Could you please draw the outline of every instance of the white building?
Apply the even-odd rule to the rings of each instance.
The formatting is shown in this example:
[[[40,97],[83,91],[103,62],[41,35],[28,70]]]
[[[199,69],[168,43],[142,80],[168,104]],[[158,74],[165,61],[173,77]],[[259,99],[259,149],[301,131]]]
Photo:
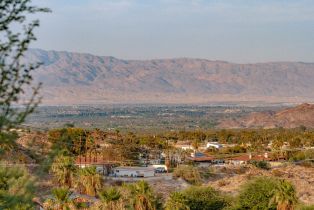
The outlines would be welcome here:
[[[179,144],[174,146],[177,148],[179,148],[183,150],[194,150],[194,147],[192,145],[186,144]]]
[[[213,147],[217,149],[219,149],[223,147],[222,145],[217,142],[208,142],[206,145],[207,148]]]
[[[113,169],[113,176],[118,177],[151,177],[155,176],[155,169],[152,167],[117,167]]]

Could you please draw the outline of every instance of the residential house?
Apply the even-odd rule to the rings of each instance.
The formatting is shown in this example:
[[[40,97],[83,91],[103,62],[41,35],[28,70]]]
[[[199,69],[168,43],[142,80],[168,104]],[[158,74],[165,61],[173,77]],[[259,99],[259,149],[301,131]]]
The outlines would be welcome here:
[[[209,142],[206,144],[206,148],[215,147],[213,148],[219,149],[223,147],[222,144],[217,143],[219,142]]]
[[[251,161],[255,160],[256,161],[268,161],[272,160],[268,155],[268,153],[264,153],[264,154],[255,155],[249,154],[245,154],[243,155],[230,158],[227,161],[228,163],[234,165],[239,165],[248,164],[250,160]]]
[[[193,150],[195,149],[192,145],[190,141],[181,141],[177,142],[174,146],[175,148],[179,148],[183,150]]]
[[[115,177],[154,177],[155,175],[155,171],[154,167],[117,167],[113,169],[112,175]]]
[[[104,161],[99,158],[95,159],[96,158],[90,158],[92,159],[87,158],[86,160],[86,162],[84,157],[78,157],[75,161],[75,165],[76,165],[80,168],[91,167],[89,166],[94,166],[96,167],[96,171],[101,174],[105,176],[109,175],[111,173],[112,169],[116,164],[117,163],[113,163],[106,161]]]
[[[217,158],[214,156],[210,156],[202,155],[204,156],[197,155],[199,156],[196,156],[188,158],[188,160],[193,162],[197,164],[198,166],[203,167],[208,167],[212,165],[223,164],[224,164],[225,161],[223,159]]]

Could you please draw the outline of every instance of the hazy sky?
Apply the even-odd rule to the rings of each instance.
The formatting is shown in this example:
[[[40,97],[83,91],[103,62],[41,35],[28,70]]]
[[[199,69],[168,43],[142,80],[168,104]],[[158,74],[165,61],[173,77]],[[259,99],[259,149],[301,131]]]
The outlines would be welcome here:
[[[40,15],[41,27],[37,31],[38,40],[33,47],[51,50],[61,50],[92,53],[98,55],[108,55],[126,59],[138,59],[188,57],[203,58],[213,60],[225,60],[239,63],[273,61],[299,61],[314,62],[314,0],[308,0],[34,0],[34,4],[50,7],[54,13]]]

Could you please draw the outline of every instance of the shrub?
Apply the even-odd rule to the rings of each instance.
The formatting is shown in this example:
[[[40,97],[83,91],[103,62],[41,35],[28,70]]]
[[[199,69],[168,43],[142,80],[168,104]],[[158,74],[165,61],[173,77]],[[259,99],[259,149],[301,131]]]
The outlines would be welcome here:
[[[314,157],[314,150],[312,149],[308,149],[310,150],[301,151],[297,152],[291,156],[289,160],[292,161],[299,161],[309,159],[313,159]]]
[[[270,164],[266,161],[253,161],[255,160],[249,162],[256,167],[261,169],[268,170],[271,168]]]
[[[214,177],[216,176],[215,171],[212,167],[208,167],[204,168],[198,168],[199,174],[200,172],[200,177],[203,179],[209,179],[210,177]]]
[[[187,200],[185,196],[180,192],[172,192],[174,193],[170,194],[169,199],[166,201],[165,210],[190,210],[189,206],[187,204]]]
[[[185,203],[190,209],[191,210],[200,210],[198,209],[207,210],[217,210],[222,209],[230,205],[228,199],[219,192],[210,187],[200,187],[194,186],[182,191],[183,198],[184,196]]]
[[[238,202],[236,210],[237,209],[276,209],[276,205],[275,204],[271,205],[269,205],[270,201],[274,195],[274,190],[276,187],[277,181],[278,180],[273,178],[267,177],[259,177],[249,181],[241,187],[241,189],[238,198]]]
[[[248,182],[242,186],[238,199],[238,205],[236,209],[294,209],[294,208],[298,202],[294,185],[290,182],[284,179],[280,179],[268,177],[258,177]]]
[[[302,205],[296,208],[298,210],[314,210],[314,205]]]
[[[199,171],[196,167],[186,165],[182,165],[180,166],[174,170],[173,175],[173,177],[177,178],[181,178],[188,182],[188,183],[192,184],[196,184],[196,185],[201,183],[201,177]]]
[[[272,175],[278,177],[280,177],[284,175],[285,174],[281,171],[277,169],[273,169],[275,170],[272,170]]]
[[[225,186],[229,184],[226,180],[221,180],[218,182],[218,186],[221,187]]]
[[[237,145],[233,147],[225,147],[221,149],[220,150],[219,152],[223,154],[229,154],[242,153],[246,153],[247,151],[247,149],[246,148],[239,145]]]
[[[1,165],[0,170],[0,209],[33,209],[33,204],[32,200],[34,197],[35,189],[35,185],[34,178],[30,176],[28,172],[24,169],[17,167],[2,167]]]
[[[304,161],[300,163],[299,164],[299,165],[305,167],[310,167],[308,168],[313,167],[314,167],[314,162],[310,161]]]

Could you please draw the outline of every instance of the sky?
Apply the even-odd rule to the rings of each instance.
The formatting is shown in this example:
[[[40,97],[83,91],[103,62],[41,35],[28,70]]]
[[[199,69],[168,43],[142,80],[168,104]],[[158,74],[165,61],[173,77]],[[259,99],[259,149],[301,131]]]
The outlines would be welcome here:
[[[250,63],[276,61],[293,61],[314,62],[314,0],[309,0],[33,0],[34,4],[51,8],[53,13],[37,15],[41,22],[40,28],[36,30],[37,40],[32,47],[48,50],[57,50],[90,53],[95,55],[112,56],[123,59],[141,59],[172,58],[183,57],[200,58],[212,60],[222,60],[239,63]]]

